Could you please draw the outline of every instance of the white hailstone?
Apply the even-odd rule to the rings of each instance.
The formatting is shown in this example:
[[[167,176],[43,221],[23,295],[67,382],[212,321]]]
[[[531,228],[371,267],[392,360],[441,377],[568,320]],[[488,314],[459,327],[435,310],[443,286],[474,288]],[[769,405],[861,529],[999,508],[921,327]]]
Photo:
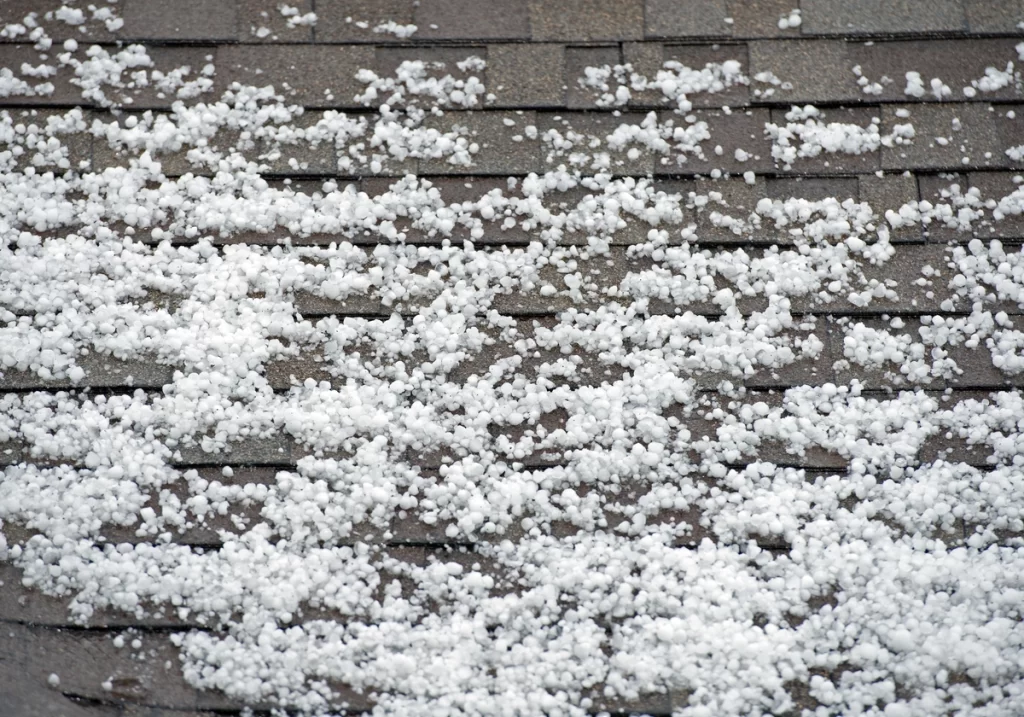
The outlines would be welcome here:
[[[787,14],[781,16],[778,22],[779,29],[794,29],[799,27],[802,23],[801,13],[800,9],[793,9]]]
[[[51,673],[47,678],[47,682],[50,687],[55,688],[59,687],[61,681],[59,675],[55,673]]]

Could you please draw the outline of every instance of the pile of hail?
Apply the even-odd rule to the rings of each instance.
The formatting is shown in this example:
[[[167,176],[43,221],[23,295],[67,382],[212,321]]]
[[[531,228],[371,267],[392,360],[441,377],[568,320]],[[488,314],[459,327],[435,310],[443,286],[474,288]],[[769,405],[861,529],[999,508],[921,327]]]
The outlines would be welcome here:
[[[580,714],[667,694],[677,714],[691,717],[796,713],[823,715],[1014,715],[1024,709],[1024,487],[1024,397],[1019,389],[956,394],[943,388],[963,373],[955,349],[971,350],[1002,377],[1024,372],[1024,254],[965,234],[895,286],[877,276],[912,249],[893,238],[910,227],[976,232],[1018,218],[1024,209],[1024,185],[998,197],[953,184],[937,202],[915,201],[885,213],[852,198],[761,198],[740,212],[719,189],[720,169],[681,192],[617,169],[643,154],[667,164],[715,160],[707,121],[692,115],[690,97],[746,84],[767,98],[786,78],[745,76],[736,60],[694,69],[672,61],[650,78],[625,65],[588,68],[579,82],[610,115],[639,91],[660,98],[667,110],[599,132],[505,120],[516,141],[536,144],[548,170],[490,182],[460,201],[447,201],[435,182],[393,170],[412,160],[474,167],[487,155],[486,139],[444,116],[488,108],[484,60],[469,54],[457,64],[405,61],[389,77],[361,69],[363,112],[306,112],[273,87],[233,85],[214,96],[217,67],[159,67],[143,47],[53,43],[35,15],[1,32],[35,45],[40,64],[0,69],[0,93],[8,105],[53,93],[52,76],[70,70],[86,104],[109,111],[5,109],[0,117],[0,381],[36,387],[0,393],[0,559],[18,567],[26,586],[68,600],[71,620],[87,624],[101,611],[178,621],[179,668],[191,685],[274,710],[331,715],[361,693],[380,715]],[[862,154],[916,141],[913,111],[891,131],[839,121],[809,105],[764,128],[779,169],[822,155]],[[369,192],[345,181],[275,181],[323,154],[337,158],[336,177],[390,175]],[[906,319],[884,313],[910,296],[941,296],[941,312]],[[132,112],[128,99],[142,87],[177,99],[167,112]],[[271,470],[245,469],[244,450],[269,445],[288,457]],[[963,91],[967,97],[1020,79],[1010,62]],[[110,6],[45,19],[120,26]],[[988,457],[981,465],[927,447],[955,439]],[[93,169],[75,147],[80,138],[121,161]],[[955,92],[911,70],[907,95]],[[96,376],[111,365],[129,366],[116,389],[96,390]],[[739,241],[703,245],[695,216]],[[206,525],[217,538],[202,545],[184,539]],[[802,467],[807,456],[830,456],[815,471]],[[758,375],[783,388],[753,390]],[[292,25],[316,21],[289,8]]]

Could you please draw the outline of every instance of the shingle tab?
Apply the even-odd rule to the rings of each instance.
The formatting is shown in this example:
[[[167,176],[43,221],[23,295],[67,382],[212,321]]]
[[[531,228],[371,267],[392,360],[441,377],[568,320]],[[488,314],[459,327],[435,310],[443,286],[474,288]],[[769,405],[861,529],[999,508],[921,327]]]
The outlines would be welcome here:
[[[541,41],[608,41],[638,40],[643,38],[643,0],[565,0],[555,3],[545,0],[529,0],[530,21],[533,39]]]
[[[971,33],[1017,33],[1021,31],[1020,24],[1024,17],[1024,0],[963,0],[968,28]]]
[[[884,221],[885,211],[897,211],[905,204],[916,201],[919,197],[917,182],[914,176],[902,174],[884,174],[880,177],[875,174],[858,176],[859,184],[858,193],[859,201],[869,204],[874,212]],[[895,228],[890,228],[890,237],[892,241],[910,242],[922,240],[921,229],[917,226]]]
[[[699,37],[706,36],[731,36],[733,27],[724,20],[729,14],[726,0],[645,0],[645,37],[652,38]]]
[[[277,92],[284,95],[286,100],[313,107],[357,107],[353,97],[364,89],[354,76],[359,69],[372,67],[374,62],[374,48],[359,46],[222,46],[218,53],[218,83],[225,88],[229,80],[259,86],[274,85]]]
[[[778,169],[793,174],[841,174],[873,172],[880,168],[880,150],[864,151],[860,153],[829,152],[822,149],[817,156],[802,156],[793,161],[788,169],[781,162]],[[853,125],[867,129],[877,118],[879,125],[881,120],[881,111],[878,106],[872,107],[853,107],[829,108],[822,110],[816,120],[827,125],[833,123]],[[788,110],[774,109],[771,112],[771,121],[779,127],[784,127],[790,123],[786,118]],[[800,145],[800,140],[791,140],[791,145]]]
[[[540,154],[537,142],[525,138],[522,134],[526,126],[537,123],[533,112],[508,112],[489,111],[485,112],[448,112],[440,117],[430,117],[424,125],[443,131],[448,131],[457,126],[465,130],[471,143],[476,143],[480,149],[473,157],[471,166],[454,164],[444,159],[424,159],[420,161],[420,171],[426,174],[523,174],[540,170]]]
[[[61,171],[69,168],[80,169],[83,162],[92,162],[92,136],[88,129],[54,133],[67,153],[59,157],[46,153],[35,151],[29,138],[33,135],[38,136],[52,118],[74,117],[74,113],[81,112],[82,122],[87,129],[91,124],[91,112],[72,109],[65,110],[14,108],[0,109],[0,124],[7,125],[7,116],[15,127],[22,125],[24,132],[15,129],[16,138],[13,144],[3,143],[1,151],[10,151],[16,146],[22,149],[23,153],[15,158],[16,167],[20,172],[30,165],[39,170]]]
[[[305,43],[313,40],[313,27],[307,24],[289,24],[289,18],[281,13],[279,7],[260,0],[238,0],[238,39],[244,42],[251,43],[265,42],[270,43],[297,42]],[[312,0],[290,0],[288,5],[298,11],[298,16],[304,16],[313,11]]]
[[[814,201],[820,201],[829,198],[835,198],[841,202],[848,198],[859,201],[859,185],[856,177],[834,177],[830,178],[816,177],[776,177],[767,179],[767,194],[769,198],[785,200],[792,197]]]
[[[599,89],[581,86],[581,82],[585,77],[585,70],[589,67],[615,66],[621,62],[619,46],[607,46],[605,47],[570,47],[565,50],[566,105],[571,109],[597,108],[596,102],[603,92]]]
[[[537,128],[542,133],[552,128],[568,138],[570,132],[583,135],[582,146],[586,147],[586,143],[591,139],[596,139],[601,143],[599,148],[589,150],[595,153],[605,152],[608,159],[608,171],[617,175],[645,175],[653,172],[655,164],[654,155],[637,143],[630,142],[621,148],[608,149],[607,139],[620,125],[627,124],[639,125],[646,115],[638,113],[620,113],[618,116],[608,113],[564,112],[556,115],[548,113],[538,115]],[[546,145],[541,152],[547,157],[551,168],[560,164],[569,164],[569,155],[580,147],[581,143],[576,143],[573,148],[562,153],[553,153]],[[637,150],[631,153],[631,149]]]
[[[493,107],[561,107],[565,105],[566,90],[565,46],[554,44],[500,44],[487,46],[487,90],[496,96]]]
[[[838,40],[771,40],[749,42],[750,64],[749,74],[753,78],[764,72],[773,73],[781,82],[792,84],[792,89],[756,82],[754,86],[759,89],[773,89],[770,99],[774,102],[841,102],[861,99],[863,95],[851,70],[853,63],[849,62],[846,43]]]
[[[418,28],[415,39],[427,39],[510,40],[530,38],[529,8],[527,0],[419,0],[414,15],[414,23]]]
[[[656,162],[656,172],[672,174],[679,173],[691,173],[706,174],[715,169],[736,174],[752,171],[758,174],[774,170],[771,154],[771,142],[765,138],[764,128],[769,119],[769,110],[759,109],[735,110],[727,114],[719,110],[696,110],[689,114],[698,122],[705,122],[711,138],[701,141],[703,157],[691,154],[685,155],[686,161],[681,164],[677,162],[675,156],[663,157]],[[663,111],[660,118],[662,122],[672,121],[679,126],[687,126],[683,116]]]
[[[391,43],[408,41],[391,33],[375,32],[375,28],[389,21],[405,26],[413,24],[415,8],[415,0],[318,0],[316,4],[317,23],[314,29],[314,35],[317,42],[332,42]]]
[[[461,70],[457,64],[472,56],[478,57],[486,61],[488,57],[487,47],[482,45],[453,47],[413,47],[411,46],[378,46],[375,51],[375,60],[372,67],[380,76],[394,76],[402,62],[423,61],[426,65],[425,71],[427,76],[438,78],[449,76],[459,80],[464,80],[471,76],[477,76],[487,87],[489,84],[487,70]]]
[[[779,28],[779,20],[783,17],[788,18],[792,11],[800,4],[792,0],[729,0],[728,5],[729,15],[732,19],[732,37],[737,38],[752,38],[761,39],[772,38],[801,37],[800,27],[790,28]]]
[[[950,94],[942,100],[961,101],[969,99],[963,91],[964,87],[975,89],[972,84],[985,77],[987,67],[1005,71],[1008,62],[1017,60],[1013,39],[961,39],[957,40],[919,40],[868,44],[851,42],[848,47],[849,67],[859,66],[863,76],[873,83],[878,82],[883,87],[880,94],[871,95],[871,101],[936,101],[940,99],[932,92],[931,81],[936,78],[949,87]],[[1011,99],[1023,95],[1012,81],[1006,86],[993,91],[976,91],[976,100]],[[919,99],[906,94],[908,72],[919,72],[925,91]]]
[[[239,38],[238,9],[235,0],[176,0],[170,3],[163,0],[125,0],[123,8],[124,27],[117,33],[119,37],[134,39],[159,40],[233,40]]]
[[[1004,168],[1007,162],[994,120],[994,112],[991,106],[975,103],[959,104],[923,104],[911,106],[883,106],[883,133],[891,132],[893,125],[909,123],[914,126],[915,136],[912,143],[882,148],[882,169],[945,169],[954,171],[966,168]],[[900,118],[896,112],[909,115]]]
[[[19,93],[2,98],[6,105],[55,105],[64,106],[86,104],[81,97],[81,89],[70,83],[74,76],[70,68],[58,66],[54,61],[42,62],[37,51],[30,45],[0,44],[0,68],[9,68],[14,76],[20,78],[29,86],[26,90],[27,94]],[[48,77],[36,77],[24,76],[20,70],[24,63],[34,67],[45,64],[55,68],[57,73]],[[47,86],[52,84],[52,89]]]
[[[1024,168],[1024,105],[1004,105],[995,105],[993,118],[1001,144],[1006,165],[1013,168]],[[1015,149],[1016,159],[1008,155],[1007,150]]]
[[[750,61],[747,45],[738,43],[724,44],[665,45],[663,52],[663,60],[680,62],[684,66],[698,70],[709,64],[719,64],[729,61],[739,61],[742,72],[746,74],[750,68]],[[694,107],[720,108],[726,105],[734,107],[749,104],[750,88],[744,84],[736,84],[719,92],[704,92],[692,93],[687,97]]]
[[[992,208],[985,211],[985,217],[976,223],[974,234],[984,240],[997,238],[1003,240],[1020,241],[1024,240],[1024,214],[1004,214],[997,218]],[[989,172],[979,172],[969,174],[968,183],[970,187],[979,189],[983,198],[997,201],[1020,189],[1022,185],[1018,173]]]
[[[0,44],[13,42],[17,43],[26,41],[27,35],[33,28],[24,25],[25,18],[31,15],[34,21],[52,40],[62,42],[66,39],[73,38],[83,41],[98,42],[109,42],[115,40],[115,32],[107,27],[105,22],[93,19],[90,12],[84,12],[85,23],[78,25],[73,25],[53,17],[51,13],[70,3],[65,0],[3,0],[0,4],[0,27],[15,24],[23,25],[27,31],[23,34],[6,35],[0,38]]]
[[[891,34],[935,32],[958,32],[966,30],[966,20],[961,0],[859,0],[852,2],[845,0],[801,0],[800,7],[803,13],[802,30],[804,34],[850,35],[865,34]]]

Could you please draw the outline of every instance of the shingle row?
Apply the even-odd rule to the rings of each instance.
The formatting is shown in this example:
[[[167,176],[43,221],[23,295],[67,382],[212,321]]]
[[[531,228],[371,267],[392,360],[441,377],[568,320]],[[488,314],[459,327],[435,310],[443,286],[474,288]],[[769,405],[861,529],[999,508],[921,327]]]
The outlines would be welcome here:
[[[850,36],[1019,34],[1022,16],[1020,1],[996,2],[989,0],[913,0],[905,3],[882,0],[682,0],[325,0],[315,2],[316,24],[294,21],[315,9],[312,0],[296,0],[288,5],[296,12],[286,17],[275,4],[252,0],[125,0],[118,5],[124,28],[110,28],[86,14],[82,25],[70,25],[57,20],[46,22],[46,14],[62,6],[61,0],[8,0],[0,10],[0,24],[19,22],[33,11],[53,38],[79,37],[84,27],[93,41],[108,39],[177,41],[207,41],[211,40],[350,43],[354,42],[409,41],[404,33],[392,34],[380,29],[383,22],[417,27],[411,41],[493,40],[590,42],[685,38],[739,39],[814,36]],[[790,22],[796,9],[801,22]]]

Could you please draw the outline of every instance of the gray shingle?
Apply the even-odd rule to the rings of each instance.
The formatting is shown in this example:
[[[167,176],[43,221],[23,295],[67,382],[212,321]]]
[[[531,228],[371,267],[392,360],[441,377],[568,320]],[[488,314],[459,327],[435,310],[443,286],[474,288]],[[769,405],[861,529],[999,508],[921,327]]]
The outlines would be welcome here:
[[[205,66],[214,63],[216,51],[215,47],[155,46],[146,49],[153,62],[154,69],[165,72],[187,67],[189,71],[184,80],[189,81],[199,79]],[[124,102],[125,109],[163,109],[168,108],[179,99],[174,92],[168,93],[151,83],[142,89],[106,90],[107,97]],[[199,96],[198,101],[208,101],[214,96],[208,92]],[[215,92],[218,99],[221,93]],[[188,99],[190,103],[198,100]]]
[[[729,15],[726,0],[645,0],[645,37],[652,38],[695,37],[706,36],[728,36],[732,34],[732,27],[723,20]]]
[[[238,0],[238,36],[241,41],[249,43],[257,43],[261,42],[272,43],[295,42],[304,43],[313,41],[313,27],[304,24],[289,26],[287,17],[281,14],[277,6],[260,0]],[[299,15],[303,16],[312,11],[312,0],[290,0],[289,5],[299,11]]]
[[[803,385],[819,385],[836,380],[832,366],[835,359],[829,322],[823,317],[818,317],[812,330],[792,329],[779,333],[788,339],[795,354],[799,355],[802,348],[809,341],[820,341],[823,347],[820,353],[812,357],[800,358],[780,367],[759,366],[752,375],[744,379],[744,385],[753,389],[776,388],[784,388]]]
[[[487,90],[497,96],[493,107],[560,107],[565,105],[566,90],[565,49],[562,45],[550,44],[500,44],[487,46],[488,67],[486,71],[488,80]]]
[[[1010,39],[959,39],[955,40],[922,40],[874,43],[870,45],[851,42],[848,47],[849,67],[860,65],[863,76],[872,82],[881,82],[883,87],[881,94],[871,96],[871,101],[937,101],[929,83],[936,77],[948,86],[952,94],[947,99],[953,101],[965,101],[963,89],[983,77],[988,67],[1004,70],[1008,61],[1016,60],[1015,41]],[[919,72],[925,85],[925,95],[919,99],[909,97],[906,92],[906,72]],[[1007,87],[991,92],[977,92],[977,100],[1010,99],[1022,96],[1013,82]],[[881,81],[883,76],[888,77],[892,82]]]
[[[39,54],[31,45],[9,44],[0,44],[0,68],[9,68],[14,76],[20,78],[29,85],[31,94],[18,94],[2,98],[4,105],[49,105],[70,106],[84,104],[81,95],[81,89],[71,84],[70,80],[74,77],[73,71],[51,60],[47,62],[40,59]],[[56,68],[56,74],[46,78],[24,76],[20,69],[25,62],[35,68],[43,63]],[[52,92],[46,93],[46,83],[54,85]]]
[[[984,240],[996,238],[1017,241],[1024,240],[1024,215],[1020,214],[1003,216],[996,221],[993,210],[986,210],[984,218],[975,223],[975,235]],[[1016,173],[987,172],[983,173],[971,173],[968,178],[970,187],[979,189],[983,198],[998,200],[1021,188],[1021,183],[1013,180],[1021,175]]]
[[[946,266],[945,247],[932,244],[906,244],[901,246],[894,256],[881,265],[861,265],[866,279],[892,288],[897,293],[895,298],[874,297],[867,307],[859,307],[853,304],[844,296],[828,303],[821,303],[815,296],[793,297],[791,310],[795,312],[819,311],[873,315],[888,312],[941,312],[940,304],[949,295],[944,289],[949,278],[949,271]],[[917,280],[924,278],[921,269],[927,265],[940,272],[921,283]],[[854,288],[859,292],[871,287],[857,284]]]
[[[876,150],[854,154],[840,152],[823,152],[813,157],[798,157],[788,170],[781,162],[777,169],[794,174],[835,174],[864,173],[876,171],[880,166],[881,151]],[[876,106],[872,107],[838,108],[829,108],[822,110],[818,118],[820,122],[851,124],[867,128],[876,118],[880,126],[882,110]],[[783,128],[789,122],[785,116],[789,110],[773,109],[771,113],[772,122]]]
[[[971,33],[1020,33],[1020,23],[1024,18],[1024,0],[962,0],[965,6],[967,25]]]
[[[125,0],[123,10],[124,27],[117,33],[120,38],[155,40],[233,40],[239,38],[237,6],[235,0],[177,0],[171,3],[160,0]]]
[[[706,197],[708,201],[688,209],[684,224],[692,222],[696,225],[697,242],[723,244],[789,242],[787,235],[776,230],[771,222],[764,223],[756,232],[736,232],[732,223],[725,224],[715,219],[713,215],[734,219],[747,224],[759,200],[767,196],[767,186],[764,178],[757,178],[752,186],[742,178],[732,177],[716,181],[703,180],[695,183],[692,190],[697,197]],[[687,206],[693,204],[688,201]]]
[[[742,72],[748,74],[750,62],[747,46],[743,44],[715,44],[676,45],[665,45],[663,54],[664,61],[675,61],[694,69],[701,69],[710,63],[722,63],[735,60],[740,62]],[[750,91],[747,85],[737,84],[718,93],[703,92],[687,95],[694,108],[707,107],[720,108],[724,106],[738,107],[748,104]]]
[[[373,31],[376,26],[392,20],[400,25],[413,25],[415,6],[414,0],[316,0],[317,22],[313,32],[317,42],[393,43],[406,41],[390,33],[379,33]]]
[[[615,175],[644,175],[652,173],[655,165],[654,154],[633,142],[620,149],[608,151],[606,139],[622,124],[640,124],[646,116],[640,113],[621,113],[617,116],[611,113],[566,112],[557,114],[546,113],[537,116],[537,127],[540,134],[552,128],[566,136],[570,132],[578,133],[587,138],[595,138],[601,142],[600,147],[585,150],[592,154],[606,152],[610,161],[608,169]],[[551,157],[548,166],[552,168],[560,164],[568,164],[568,154],[572,151],[578,151],[581,144],[577,143],[569,153],[552,155],[547,145],[542,147],[541,152],[544,157]],[[633,148],[639,149],[635,157],[629,157],[629,151]],[[587,139],[583,139],[582,146],[586,147]]]
[[[820,35],[893,34],[931,32],[957,32],[966,30],[966,21],[961,0],[859,0],[855,3],[844,0],[801,0],[800,6],[803,12],[802,30],[804,34]]]
[[[771,157],[771,142],[765,138],[764,127],[769,118],[769,110],[760,108],[748,110],[739,109],[726,114],[719,110],[696,110],[688,115],[706,123],[710,138],[700,142],[704,157],[687,154],[685,163],[679,164],[675,156],[661,157],[656,161],[656,172],[669,174],[684,173],[708,174],[713,169],[736,174],[752,171],[756,173],[771,172],[774,168]],[[680,126],[686,126],[684,118],[678,114],[663,112],[660,118],[662,122],[671,121]],[[744,159],[737,156],[738,150],[750,155]]]
[[[643,0],[563,0],[555,4],[547,0],[529,0],[530,21],[533,39],[541,41],[549,40],[574,42],[578,41],[627,40],[638,40],[643,38]]]
[[[939,169],[956,170],[975,167],[982,168],[998,168],[1006,166],[1007,161],[995,124],[991,106],[976,103],[966,104],[923,104],[911,106],[883,106],[883,135],[891,132],[893,125],[911,123],[916,133],[912,143],[882,148],[882,169]],[[897,117],[897,112],[910,113],[907,117]]]
[[[774,102],[838,102],[862,99],[862,95],[851,69],[853,63],[849,62],[846,43],[838,40],[768,40],[749,42],[750,64],[749,75],[753,78],[761,72],[772,72],[781,82],[792,84],[792,90],[755,81],[752,88],[760,90],[773,89],[769,99]]]
[[[565,49],[565,66],[566,104],[571,109],[580,109],[597,108],[596,102],[602,93],[599,89],[581,86],[580,81],[585,78],[585,68],[592,67],[614,66],[621,62],[620,51],[617,45],[606,47],[570,47]]]
[[[953,193],[965,193],[970,189],[967,174],[942,172],[938,174],[922,174],[917,176],[918,191],[922,201],[934,204],[941,203],[950,204]],[[933,221],[922,225],[921,232],[926,240],[936,242],[964,241],[973,237],[973,231],[962,231],[955,227],[949,227],[942,223]]]
[[[790,12],[800,4],[792,0],[728,0],[729,15],[732,19],[732,37],[737,38],[755,38],[760,39],[782,37],[800,37],[800,28],[778,28],[779,19],[784,16],[788,17]]]
[[[658,71],[662,70],[665,59],[663,45],[658,42],[627,42],[622,44],[622,63],[631,65],[634,72],[649,78],[656,77]],[[638,107],[655,108],[664,106],[664,97],[661,92],[654,90],[647,90],[641,91],[631,90],[630,107]]]
[[[177,664],[179,652],[167,633],[151,632],[143,635],[146,653],[146,661],[136,659],[131,651],[118,649],[106,631],[57,630],[34,626],[6,624],[4,628],[5,647],[9,654],[19,655],[16,661],[18,673],[26,683],[44,684],[48,675],[54,673],[61,675],[61,689],[91,701],[117,700],[121,703],[138,703],[148,700],[161,705],[186,709],[238,709],[239,705],[223,695],[212,691],[202,691],[187,684],[180,670],[164,668],[166,662]],[[105,691],[101,685],[113,676],[113,690]],[[80,714],[70,710],[50,714]]]
[[[28,15],[34,13],[36,22],[52,40],[62,42],[66,39],[73,38],[83,42],[108,42],[115,39],[115,33],[108,29],[104,22],[92,19],[89,12],[85,12],[85,23],[76,26],[54,18],[46,19],[47,15],[69,4],[64,0],[4,0],[0,5],[0,27],[10,24],[21,24]],[[0,44],[12,42],[24,42],[27,34],[22,34],[17,36],[0,38]]]
[[[510,112],[488,111],[484,112],[448,112],[440,117],[430,117],[424,125],[443,131],[448,131],[457,126],[464,128],[470,141],[479,145],[479,152],[473,156],[473,164],[469,167],[451,164],[446,159],[425,159],[420,161],[420,171],[426,174],[523,174],[539,170],[539,150],[536,142],[526,138],[521,134],[527,125],[535,124],[534,112]],[[518,142],[514,137],[522,137]]]
[[[471,76],[477,76],[485,85],[489,85],[487,70],[462,70],[456,65],[472,55],[488,61],[488,50],[486,46],[438,47],[381,46],[376,48],[373,68],[380,76],[393,76],[403,62],[423,61],[427,65],[425,69],[428,77],[441,78],[447,75],[459,80],[464,80]]]
[[[901,362],[888,362],[864,366],[853,361],[838,371],[837,380],[846,383],[856,377],[868,388],[925,386],[936,389],[948,387],[965,389],[985,387],[1007,387],[1020,384],[1021,378],[1015,379],[992,365],[991,354],[983,342],[981,346],[973,348],[957,343],[947,342],[940,347],[961,371],[948,377],[938,374],[928,376],[929,380],[912,381],[900,372]],[[895,322],[873,317],[837,319],[837,358],[843,358],[843,337],[848,330],[857,324],[917,343],[924,343],[925,350],[929,355],[934,347],[933,343],[923,341],[921,329],[927,327],[919,317],[904,317]]]
[[[300,103],[307,106],[338,107],[358,107],[353,98],[365,88],[354,77],[359,69],[372,67],[374,63],[374,48],[358,46],[238,46],[223,46],[218,53],[218,83],[224,88],[231,80],[258,86],[274,85],[277,92],[284,95],[286,101]]]
[[[816,177],[779,177],[767,179],[767,197],[784,200],[792,197],[814,201],[818,201],[829,198],[835,198],[841,201],[851,198],[859,202],[859,189],[857,177],[834,177],[830,178]]]
[[[498,177],[435,177],[430,180],[439,191],[442,200],[446,205],[474,203],[483,196],[494,190],[499,190],[503,196],[522,196],[516,188],[510,188],[508,178]],[[478,244],[524,244],[537,238],[537,232],[524,230],[518,222],[521,218],[510,210],[503,213],[496,213],[491,221],[483,220],[485,232],[481,239],[473,239],[468,229],[462,225],[457,225],[452,232],[452,241],[472,240]],[[509,217],[518,221],[515,225],[507,228],[503,227],[505,219]],[[439,235],[435,240],[440,241]],[[478,212],[473,215],[479,217]]]
[[[414,23],[418,28],[415,39],[464,39],[475,40],[482,39],[509,40],[530,38],[529,8],[527,0],[420,0],[414,14]]]
[[[117,388],[130,387],[148,389],[159,389],[173,381],[173,373],[180,367],[141,358],[123,360],[110,356],[95,353],[77,357],[76,364],[85,370],[85,378],[76,385],[67,379],[41,379],[33,372],[9,370],[0,373],[0,391],[33,389],[72,390],[83,388]],[[300,382],[309,376],[319,381],[331,379],[321,364],[317,362],[316,357],[307,352],[302,358],[272,361],[266,364],[265,371],[268,380],[275,389],[286,389],[293,383],[292,376]]]
[[[244,153],[267,167],[267,171],[274,174],[337,174],[340,149],[331,141],[313,143],[303,138],[296,141],[280,142],[261,141],[258,145]],[[288,125],[300,130],[315,126],[324,114],[317,112],[309,112],[291,121]],[[229,142],[233,140],[231,135],[220,131],[217,136],[227,135],[223,138]]]
[[[871,174],[859,176],[859,201],[869,204],[883,222],[886,210],[898,211],[900,207],[919,198],[916,177],[902,174],[885,174],[881,177]],[[890,237],[892,241],[908,242],[921,241],[922,235],[919,226],[890,228]]]
[[[1024,168],[1024,157],[1015,160],[1006,155],[1006,149],[1024,147],[1024,105],[997,105],[995,109],[993,120],[995,124],[1000,140],[1006,166],[1014,168]]]
[[[33,135],[38,136],[48,125],[51,117],[63,117],[79,111],[74,109],[64,110],[11,108],[0,110],[0,117],[10,116],[10,123],[14,126],[16,139],[13,144],[3,143],[3,151],[21,149],[24,153],[16,158],[16,166],[19,171],[29,166],[34,166],[39,169],[59,172],[70,168],[79,169],[82,163],[91,161],[92,153],[92,136],[88,129],[78,132],[60,132],[55,135],[66,150],[66,156],[53,161],[49,155],[36,152],[28,138]],[[92,124],[91,112],[83,111],[82,118],[86,128]],[[18,130],[19,124],[24,131]]]
[[[141,155],[142,148],[129,150],[112,145],[104,136],[93,138],[92,148],[93,171],[100,171],[110,167],[127,166],[130,160]],[[163,174],[170,176],[180,176],[188,171],[198,175],[210,175],[213,171],[204,164],[191,162],[187,156],[195,145],[185,145],[180,150],[172,152],[152,151],[150,156],[161,163]],[[240,131],[222,128],[208,140],[207,146],[214,151],[227,152],[237,151],[253,161],[257,160],[258,148],[254,142],[241,142]],[[122,127],[128,118],[139,119],[143,114],[137,112],[112,114],[95,112],[96,119],[106,124],[116,123]]]

